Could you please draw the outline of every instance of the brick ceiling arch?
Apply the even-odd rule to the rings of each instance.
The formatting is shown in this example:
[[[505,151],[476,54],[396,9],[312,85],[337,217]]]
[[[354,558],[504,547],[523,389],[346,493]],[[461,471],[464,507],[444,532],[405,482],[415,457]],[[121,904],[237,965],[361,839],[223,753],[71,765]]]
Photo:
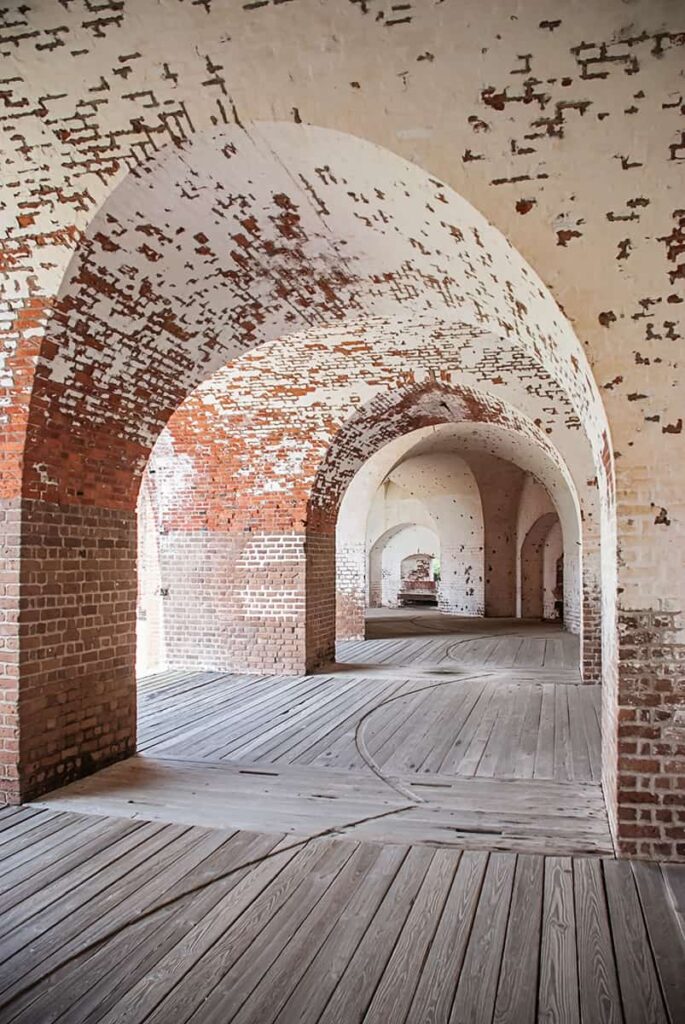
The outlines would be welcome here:
[[[351,541],[361,530],[369,505],[378,486],[400,465],[407,459],[434,452],[452,452],[468,459],[468,452],[483,452],[512,463],[532,475],[541,482],[549,494],[564,524],[567,545],[577,543],[580,538],[580,502],[574,482],[560,454],[545,435],[522,417],[511,414],[509,424],[466,419],[421,427],[396,437],[380,448],[359,468],[349,483],[341,500],[338,523],[338,529],[342,537]]]
[[[411,455],[452,446],[459,450],[462,435],[466,446],[481,446],[540,476],[557,500],[566,506],[572,516],[579,517],[579,500],[573,479],[561,455],[539,427],[506,402],[464,386],[448,385],[432,379],[422,383],[412,382],[403,388],[379,394],[359,409],[338,432],[322,459],[311,489],[310,519],[334,520],[342,507],[354,515],[389,473]],[[568,496],[564,503],[564,490]]]
[[[302,125],[264,124],[228,128],[214,135],[200,134],[181,148],[168,148],[124,179],[93,217],[69,265],[43,337],[31,399],[25,487],[29,496],[130,507],[150,447],[173,410],[200,381],[250,347],[295,333],[345,325],[359,329],[384,323],[430,340],[460,324],[495,343],[500,360],[529,360],[564,393],[571,418],[584,423],[600,478],[610,466],[607,426],[598,394],[579,343],[547,289],[503,236],[451,189],[386,150],[346,134]]]

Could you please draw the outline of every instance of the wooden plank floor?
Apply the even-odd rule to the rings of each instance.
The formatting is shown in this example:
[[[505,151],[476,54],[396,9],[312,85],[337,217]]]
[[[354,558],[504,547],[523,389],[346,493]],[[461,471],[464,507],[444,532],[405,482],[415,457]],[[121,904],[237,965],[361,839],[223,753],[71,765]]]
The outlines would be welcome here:
[[[346,657],[363,662],[363,676],[336,665],[309,677],[259,677],[211,673],[167,672],[142,680],[139,704],[139,751],[145,756],[116,765],[50,795],[38,807],[220,828],[228,827],[311,835],[323,828],[373,841],[515,850],[563,855],[612,853],[612,844],[601,786],[599,687],[581,685],[570,664],[578,641],[557,629],[525,623],[519,636],[508,625],[493,627],[490,620],[456,620],[452,617],[406,614],[370,622],[371,632],[391,632],[399,625],[407,636],[383,636],[346,646]],[[469,663],[450,660],[483,643]],[[477,639],[483,622],[488,624],[485,639]],[[548,659],[560,663],[545,669]]]
[[[140,696],[139,751],[156,756],[288,764],[309,764],[348,769],[365,768],[359,747],[361,741],[378,764],[391,770],[439,772],[448,775],[554,779],[558,781],[598,782],[601,775],[600,688],[513,677],[505,672],[482,672],[417,680],[394,677],[320,675],[280,679],[185,673],[154,690],[149,683]]]
[[[312,836],[323,830],[337,835],[385,843],[436,845],[476,849],[500,849],[562,854],[575,853],[602,855],[613,852],[601,787],[589,784],[563,784],[541,780],[448,779],[440,775],[397,775],[388,782],[375,775],[299,766],[272,767],[262,763],[244,764],[135,757],[62,789],[32,804],[47,809],[216,828],[237,828]]]
[[[453,1024],[531,1024],[535,1022],[673,1024],[681,1021],[685,997],[685,949],[659,865],[586,858],[362,842],[323,835],[308,838],[86,816],[24,808],[0,813],[0,1020],[5,1024],[144,1024],[273,1024],[372,1024]]]
[[[576,641],[555,630],[530,624],[477,624],[423,613],[372,617],[368,641],[341,647],[338,664],[311,678],[273,678],[171,670],[143,680],[139,689],[141,754],[52,794],[36,805],[0,812],[0,1023],[5,1024],[213,1024],[358,1024],[429,1024],[595,1024],[681,1024],[685,1002],[685,941],[676,908],[684,887],[680,868],[613,861],[600,782],[599,689],[579,685]]]
[[[493,668],[502,667],[516,670],[522,666],[531,671],[545,670],[560,682],[580,682],[578,637],[560,629],[555,624],[528,620],[463,617],[441,614],[429,609],[371,609],[368,614],[365,641],[344,642],[338,645],[338,661],[376,665],[381,662],[387,665],[409,663],[437,667],[476,665]]]

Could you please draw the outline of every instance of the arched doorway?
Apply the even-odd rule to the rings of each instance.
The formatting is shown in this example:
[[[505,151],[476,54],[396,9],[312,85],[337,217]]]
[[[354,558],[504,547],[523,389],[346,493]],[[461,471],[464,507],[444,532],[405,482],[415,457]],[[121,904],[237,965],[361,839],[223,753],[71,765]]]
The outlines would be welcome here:
[[[516,427],[467,421],[448,422],[448,407],[439,409],[447,422],[410,431],[378,449],[359,469],[344,493],[337,522],[337,634],[339,639],[363,638],[364,604],[364,558],[355,541],[386,479],[400,479],[393,467],[404,464],[411,466],[430,454],[436,467],[449,466],[455,456],[469,467],[470,479],[478,490],[483,530],[474,555],[464,560],[464,566],[476,565],[484,587],[484,606],[486,616],[520,617],[520,553],[519,532],[528,532],[530,518],[539,507],[548,508],[555,519],[561,514],[555,539],[567,565],[562,596],[568,609],[567,628],[581,635],[583,646],[594,644],[592,630],[581,621],[582,579],[599,555],[591,536],[586,536],[573,493],[553,456]],[[452,488],[451,500],[462,503],[468,500],[466,491]],[[465,614],[482,614],[482,609],[456,609]],[[553,601],[554,581],[548,587],[548,604]],[[445,518],[449,519],[451,506],[448,501]],[[586,675],[587,682],[597,677]]]
[[[402,605],[437,605],[436,585],[439,581],[439,559],[436,554],[437,546],[431,551],[424,551],[413,553],[402,559],[400,566],[400,583],[399,600]]]

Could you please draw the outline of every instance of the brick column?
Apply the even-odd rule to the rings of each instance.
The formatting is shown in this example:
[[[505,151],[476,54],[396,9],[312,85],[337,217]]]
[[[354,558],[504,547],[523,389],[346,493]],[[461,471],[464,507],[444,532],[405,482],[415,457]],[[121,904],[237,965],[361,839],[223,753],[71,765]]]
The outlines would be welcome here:
[[[337,567],[336,572],[336,635],[338,640],[363,640],[365,635],[366,585],[366,548],[365,541],[354,543],[346,539],[344,544],[339,545],[336,554]]]
[[[617,791],[618,805],[617,836],[620,855],[656,859],[685,860],[685,731],[684,712],[685,690],[685,644],[678,641],[681,613],[651,609],[623,609],[619,613],[618,758]]]
[[[8,682],[10,731],[5,738],[5,792],[11,801],[26,800],[134,752],[136,739],[136,696],[135,692],[136,522],[134,513],[80,506],[61,507],[50,503],[25,499],[4,513],[11,582],[5,584],[5,642],[11,641]]]
[[[335,659],[336,619],[336,566],[335,529],[333,523],[330,529],[309,530],[307,534],[306,543],[306,638],[305,667],[307,671],[311,671],[323,664]]]
[[[602,684],[602,586],[610,586],[610,575],[606,573],[606,579],[602,579],[602,550],[599,524],[592,518],[586,515],[583,520],[582,533],[582,548],[583,554],[581,571],[582,631],[575,622],[568,624],[572,631],[581,633],[581,669],[584,682],[590,684]],[[608,550],[604,552],[604,558],[609,562],[611,545],[607,542]]]
[[[582,648],[582,658],[581,669],[583,682],[587,684],[602,684],[602,620],[601,597],[600,589],[593,577],[591,572],[586,571],[584,566],[582,592],[583,609],[581,642]]]

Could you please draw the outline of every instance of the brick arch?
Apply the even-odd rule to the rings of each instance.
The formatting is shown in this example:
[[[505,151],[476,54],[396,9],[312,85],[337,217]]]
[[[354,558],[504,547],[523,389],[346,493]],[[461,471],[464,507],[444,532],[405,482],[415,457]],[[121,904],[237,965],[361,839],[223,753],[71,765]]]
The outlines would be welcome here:
[[[344,501],[352,512],[352,526],[338,545],[338,552],[348,551],[349,562],[345,567],[342,600],[339,585],[337,625],[340,636],[363,635],[364,581],[352,564],[363,565],[351,541],[359,523],[367,514],[369,495],[402,457],[413,433],[431,433],[425,428],[457,423],[487,425],[523,438],[544,455],[564,483],[556,482],[556,498],[559,502],[569,548],[577,554],[580,541],[580,516],[574,484],[559,454],[540,430],[516,410],[490,395],[430,378],[379,394],[345,423],[329,445],[312,484],[307,513],[308,535],[308,571],[330,591],[335,583],[335,535],[339,512]],[[333,601],[324,602],[328,618],[317,608],[315,624],[318,648],[332,655],[336,624],[333,619]],[[545,462],[541,459],[536,467],[539,473],[544,471]],[[547,470],[550,486],[555,483],[553,475]],[[597,562],[600,550],[594,549],[592,557]],[[363,481],[360,489],[355,483]]]
[[[311,488],[308,513],[309,521],[326,523],[336,516],[344,495],[355,475],[371,455],[399,439],[423,428],[463,422],[498,426],[533,442],[558,469],[568,483],[571,495],[576,492],[572,479],[559,453],[536,425],[505,400],[496,398],[493,394],[454,382],[447,383],[430,374],[426,380],[411,379],[377,395],[353,415],[339,430],[322,458]]]
[[[612,469],[607,421],[581,345],[547,289],[505,238],[452,189],[386,150],[346,134],[309,126],[275,124],[228,127],[158,151],[110,192],[81,235],[73,234],[74,255],[58,288],[33,300],[41,314],[23,324],[28,369],[18,376],[20,474],[7,472],[5,498],[19,500],[23,551],[18,583],[25,598],[17,616],[16,702],[9,716],[19,732],[19,751],[7,754],[4,789],[12,799],[34,793],[132,752],[135,747],[135,499],[152,446],[172,413],[196,386],[229,360],[274,339],[345,324],[361,333],[380,328],[397,338],[469,335],[468,352],[524,366],[558,396],[557,430],[571,423],[589,452],[605,517],[612,515]],[[311,625],[307,642],[318,657],[325,650],[318,626]],[[34,566],[42,561],[51,588],[40,587]],[[306,558],[314,558],[319,537],[314,530]],[[47,720],[46,704],[59,710]]]
[[[167,145],[123,178],[90,219],[49,308],[30,396],[23,493],[34,498],[131,508],[150,448],[172,412],[197,385],[231,359],[265,341],[327,323],[362,323],[387,317],[409,329],[420,320],[442,330],[453,324],[476,326],[504,348],[528,353],[565,393],[577,423],[582,417],[602,478],[610,471],[606,419],[581,346],[547,289],[501,234],[450,188],[383,148],[343,133],[306,125],[262,124],[195,135],[181,150]],[[415,245],[418,233],[430,240],[430,248]],[[367,208],[364,219],[358,216],[360,202]]]
[[[580,491],[576,500],[574,483],[547,437],[522,415],[489,395],[485,402],[482,394],[479,399],[485,410],[492,401],[492,408],[477,419],[459,419],[459,410],[451,409],[456,419],[450,420],[450,403],[436,400],[434,412],[438,414],[426,425],[402,432],[384,443],[362,464],[357,463],[353,479],[346,485],[337,520],[337,632],[339,638],[360,639],[364,632],[364,551],[359,542],[374,494],[382,481],[395,465],[411,453],[415,455],[441,447],[453,450],[466,460],[476,472],[482,500],[487,510],[486,522],[497,516],[499,504],[495,481],[488,478],[488,471],[477,459],[482,456],[499,460],[498,468],[508,464],[527,474],[533,474],[551,495],[563,521],[567,553],[567,577],[569,604],[581,611],[577,592],[581,589],[579,555],[581,542],[583,547],[583,588],[593,614],[590,628],[578,617],[574,632],[583,627],[583,648],[595,651],[600,641],[595,627],[602,619],[594,598],[594,582],[599,576],[599,548],[596,535],[591,528],[596,521],[592,490]],[[512,557],[509,604],[495,614],[516,615],[516,529],[515,525],[509,540]],[[453,386],[434,380],[414,386],[419,403],[422,390],[444,391],[446,397],[455,392]],[[386,414],[379,398],[379,417],[390,436],[392,417]],[[384,400],[389,407],[404,388],[387,393]],[[512,494],[511,515],[516,518],[520,495]],[[333,472],[344,463],[331,457]],[[488,604],[488,588],[486,584],[486,614],[494,614]],[[588,674],[588,681],[597,680],[597,674]],[[347,455],[353,446],[346,444],[344,450]],[[488,547],[487,559],[492,558],[492,548]]]
[[[464,615],[480,615],[484,609],[484,532],[483,511],[479,486],[469,464],[457,454],[437,452],[414,455],[410,451],[390,472],[387,481],[402,489],[407,498],[422,503],[434,524],[440,541],[441,563],[441,580],[437,592],[439,607],[445,612]]]

